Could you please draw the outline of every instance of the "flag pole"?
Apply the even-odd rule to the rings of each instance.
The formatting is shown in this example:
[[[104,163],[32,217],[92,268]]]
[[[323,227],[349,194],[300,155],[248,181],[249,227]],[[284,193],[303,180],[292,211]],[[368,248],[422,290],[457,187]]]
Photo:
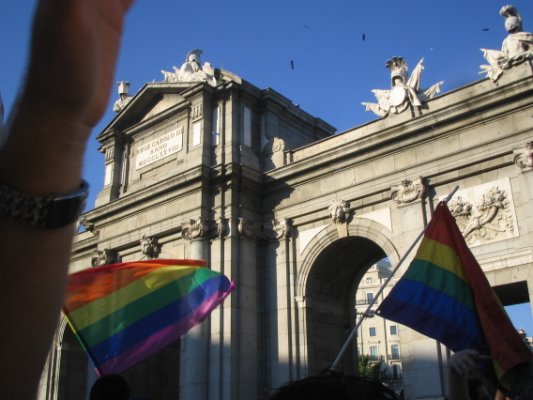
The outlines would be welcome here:
[[[346,340],[330,368],[332,371],[337,369],[341,359],[356,335],[361,324],[365,317],[372,315],[371,309],[374,305],[379,297],[383,292],[385,288],[413,249],[424,235],[428,225],[426,225],[419,234],[415,240],[407,250],[402,258],[398,262],[396,266],[392,271],[371,301],[364,312],[359,316],[355,326]],[[450,200],[459,188],[457,185],[446,197],[442,202],[445,204]]]

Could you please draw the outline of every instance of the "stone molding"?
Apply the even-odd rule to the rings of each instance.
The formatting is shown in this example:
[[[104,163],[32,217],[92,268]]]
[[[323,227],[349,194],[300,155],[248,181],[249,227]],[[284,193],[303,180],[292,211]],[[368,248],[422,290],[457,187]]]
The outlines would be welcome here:
[[[295,296],[294,298],[296,302],[297,306],[297,307],[301,309],[306,307],[306,297],[304,296]]]

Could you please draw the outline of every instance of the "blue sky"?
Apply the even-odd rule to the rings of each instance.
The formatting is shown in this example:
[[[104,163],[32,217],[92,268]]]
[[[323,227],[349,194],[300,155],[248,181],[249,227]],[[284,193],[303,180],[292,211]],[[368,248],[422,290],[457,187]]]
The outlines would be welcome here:
[[[423,88],[443,79],[442,91],[447,92],[482,78],[478,66],[484,62],[479,48],[499,49],[506,34],[499,10],[507,2],[491,0],[417,0],[400,2],[389,0],[366,1],[348,0],[238,0],[189,2],[173,0],[137,0],[127,19],[116,79],[130,81],[132,94],[138,91],[145,83],[162,80],[161,69],[172,70],[172,66],[180,66],[189,50],[195,48],[204,49],[202,60],[235,73],[260,88],[271,87],[301,106],[306,111],[321,118],[334,126],[341,132],[375,119],[373,114],[364,112],[361,101],[375,101],[371,89],[389,87],[389,75],[383,64],[393,56],[404,56],[411,69],[424,56],[425,68],[422,78]],[[11,109],[24,73],[27,53],[29,27],[36,0],[2,0],[0,19],[0,89],[7,111]],[[90,206],[103,183],[103,156],[97,151],[98,143],[92,139],[87,153],[85,174],[92,187]],[[533,31],[533,3],[529,0],[520,0],[510,3],[518,8],[523,18],[524,30]],[[517,322],[533,335],[533,324],[530,307],[526,306],[516,313],[522,316]],[[109,110],[93,133],[94,138],[113,117],[112,102],[116,97],[115,88],[110,95]]]

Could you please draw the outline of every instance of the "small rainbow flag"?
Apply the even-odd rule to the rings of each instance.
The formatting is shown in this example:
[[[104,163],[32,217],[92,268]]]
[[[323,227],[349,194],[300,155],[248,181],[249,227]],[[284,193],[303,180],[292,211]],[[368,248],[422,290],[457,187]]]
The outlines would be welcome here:
[[[86,270],[70,275],[68,280],[66,298],[63,310],[67,321],[94,365],[98,375],[122,372],[170,344],[200,322],[227,297],[234,287],[227,277],[205,267],[205,262],[194,260],[162,260],[158,259],[109,265]]]
[[[474,349],[482,354],[491,356],[492,362],[484,366],[487,374],[496,378],[503,389],[512,390],[518,389],[530,379],[526,377],[532,365],[533,354],[518,334],[476,260],[469,249],[446,204],[440,202],[430,222],[414,259],[407,270],[378,308],[377,313],[383,317],[403,324],[441,342],[455,352],[465,349]]]

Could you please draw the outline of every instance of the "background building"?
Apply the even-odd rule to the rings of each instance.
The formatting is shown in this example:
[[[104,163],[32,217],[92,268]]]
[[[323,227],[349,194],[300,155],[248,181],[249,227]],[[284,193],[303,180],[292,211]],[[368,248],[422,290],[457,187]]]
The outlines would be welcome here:
[[[357,349],[358,355],[369,356],[369,365],[375,365],[379,372],[379,378],[396,388],[401,388],[402,375],[401,352],[401,329],[398,323],[376,316],[372,316],[363,319],[357,335]],[[356,313],[358,318],[365,313],[369,306],[373,301],[372,312],[378,307],[381,301],[387,294],[392,285],[388,285],[384,292],[376,299],[375,297],[382,286],[392,274],[392,267],[387,259],[383,259],[369,268],[361,280],[356,293]]]

